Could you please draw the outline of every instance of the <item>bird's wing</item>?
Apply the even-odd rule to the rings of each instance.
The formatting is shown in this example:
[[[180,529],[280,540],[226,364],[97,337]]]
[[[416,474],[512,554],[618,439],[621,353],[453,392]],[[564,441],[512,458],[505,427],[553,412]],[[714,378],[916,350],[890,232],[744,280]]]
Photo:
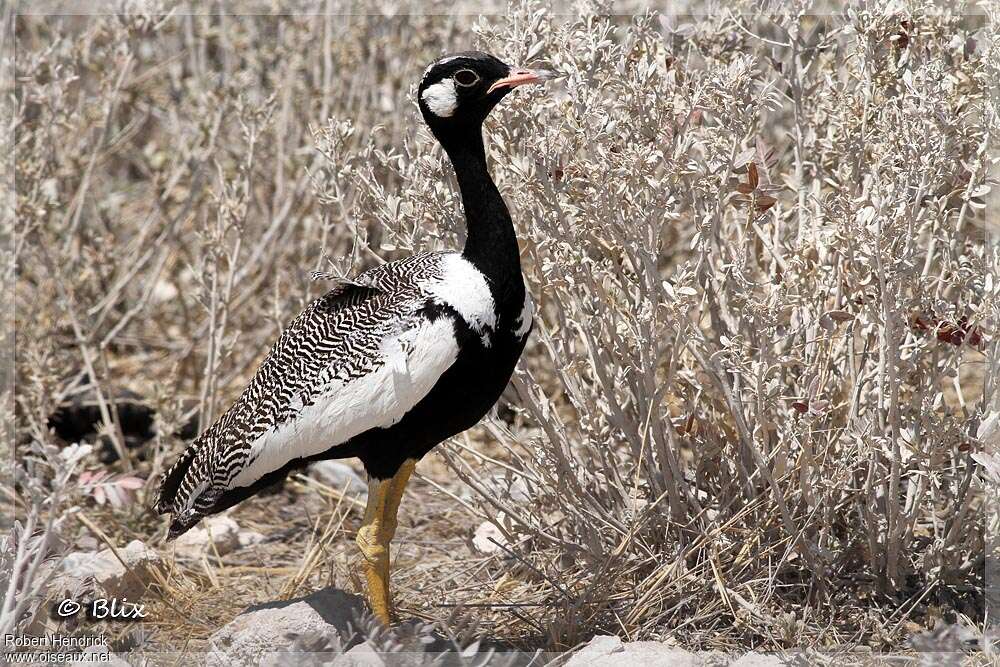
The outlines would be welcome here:
[[[294,461],[317,455],[369,429],[393,425],[425,396],[458,355],[453,322],[448,318],[426,318],[420,313],[429,301],[425,286],[440,276],[442,253],[427,253],[381,266],[350,281],[342,281],[330,292],[312,302],[282,334],[237,402],[187,449],[162,479],[156,510],[175,514],[171,533],[181,533],[211,511],[225,492],[252,485]]]

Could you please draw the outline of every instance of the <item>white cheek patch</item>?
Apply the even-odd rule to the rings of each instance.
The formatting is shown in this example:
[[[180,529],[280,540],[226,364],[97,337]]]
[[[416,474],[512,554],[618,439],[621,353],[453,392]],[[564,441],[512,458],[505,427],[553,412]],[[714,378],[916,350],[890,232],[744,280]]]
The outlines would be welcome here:
[[[450,78],[447,78],[426,88],[421,96],[423,100],[432,113],[439,117],[449,117],[453,115],[457,107],[457,97],[454,80]]]

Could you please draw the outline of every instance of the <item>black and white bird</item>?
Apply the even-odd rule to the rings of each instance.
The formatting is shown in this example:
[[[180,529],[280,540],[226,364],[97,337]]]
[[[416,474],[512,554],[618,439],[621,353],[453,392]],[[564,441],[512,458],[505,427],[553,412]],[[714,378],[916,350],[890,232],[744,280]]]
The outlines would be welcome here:
[[[363,554],[372,611],[386,624],[392,609],[389,587],[389,545],[395,530],[399,501],[416,462],[442,441],[476,424],[493,406],[508,383],[532,327],[533,304],[522,279],[518,245],[509,211],[487,169],[481,126],[489,113],[514,87],[550,78],[545,71],[512,68],[488,53],[466,52],[443,57],[425,70],[417,95],[423,118],[450,158],[459,184],[468,230],[463,252],[426,252],[379,266],[345,281],[309,304],[286,328],[234,405],[188,447],[161,480],[155,510],[172,514],[168,537],[178,537],[207,515],[226,509],[285,477],[291,471],[318,459],[359,457],[369,476],[368,505],[356,540]]]

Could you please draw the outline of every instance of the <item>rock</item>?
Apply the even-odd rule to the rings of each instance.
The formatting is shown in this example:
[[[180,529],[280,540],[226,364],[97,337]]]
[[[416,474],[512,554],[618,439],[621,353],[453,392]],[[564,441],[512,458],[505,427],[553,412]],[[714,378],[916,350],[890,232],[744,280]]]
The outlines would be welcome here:
[[[310,633],[340,641],[344,646],[355,631],[357,620],[365,612],[364,602],[358,597],[331,587],[297,599],[271,602],[251,607],[213,634],[209,640],[210,651],[206,664],[219,667],[226,665],[260,664],[267,655],[289,647],[299,635]]]
[[[565,667],[617,667],[622,664],[637,667],[693,667],[705,665],[707,661],[695,654],[660,642],[643,641],[624,643],[616,636],[596,636],[589,643],[573,655],[567,663]]]
[[[908,642],[912,648],[925,654],[936,653],[959,653],[975,650],[981,646],[982,636],[978,630],[961,624],[948,624],[939,618],[933,629],[925,631],[910,638]]]
[[[354,647],[335,659],[332,663],[331,667],[384,667],[385,663],[369,642],[364,642]]]
[[[54,591],[79,592],[91,579],[105,596],[135,602],[139,600],[154,577],[154,571],[162,566],[162,560],[158,554],[139,540],[134,540],[123,548],[117,549],[118,553],[125,565],[121,563],[110,548],[97,552],[76,552],[68,554],[63,561],[61,572],[54,580],[52,586]]]
[[[509,496],[510,500],[516,503],[527,503],[532,501],[532,496],[527,483],[523,477],[509,472],[499,474],[495,474],[490,477],[487,484],[487,488],[499,488],[502,494]]]
[[[76,546],[80,549],[86,551],[96,551],[99,545],[97,539],[89,535],[84,535],[76,541]]]
[[[286,647],[280,647],[275,651],[262,658],[259,667],[286,667],[290,664],[296,664],[317,667],[331,664],[331,660],[342,654],[344,650],[339,633],[335,630],[327,633],[309,632],[296,635],[290,645]]]
[[[266,540],[266,536],[258,531],[250,530],[240,530],[237,536],[239,548],[244,548],[255,545]]]
[[[603,657],[618,653],[624,652],[624,645],[620,638],[616,636],[594,636],[590,642],[575,653],[567,663],[567,665],[572,664],[583,665],[588,664],[586,660]]]
[[[771,654],[763,654],[755,652],[750,652],[730,664],[730,667],[782,667],[789,665],[808,664],[805,662],[797,662],[795,658],[790,657],[784,658],[780,656]]]
[[[346,495],[353,496],[366,503],[368,484],[348,465],[335,460],[323,460],[310,465],[308,469],[309,476],[339,492],[343,491]]]
[[[480,552],[486,554],[490,554],[502,551],[501,545],[507,546],[508,541],[499,528],[493,522],[487,521],[483,521],[476,529],[472,539],[472,543],[475,549]]]
[[[177,538],[175,545],[175,553],[178,558],[195,560],[207,556],[223,556],[240,547],[239,535],[240,529],[236,521],[226,516],[216,516],[207,519],[200,525],[190,530]]]

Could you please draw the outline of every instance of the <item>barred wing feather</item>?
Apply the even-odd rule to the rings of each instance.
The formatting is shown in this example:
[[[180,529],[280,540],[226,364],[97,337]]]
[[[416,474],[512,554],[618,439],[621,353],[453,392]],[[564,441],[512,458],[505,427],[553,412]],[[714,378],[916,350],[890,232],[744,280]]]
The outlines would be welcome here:
[[[239,399],[216,423],[192,443],[162,480],[156,510],[174,513],[170,534],[180,534],[204,516],[249,495],[240,491],[260,482],[295,461],[317,455],[372,428],[394,425],[428,393],[446,370],[454,363],[459,351],[451,318],[426,318],[421,313],[429,298],[422,285],[439,276],[441,253],[428,253],[376,268],[349,282],[345,281],[309,305],[282,334]]]

